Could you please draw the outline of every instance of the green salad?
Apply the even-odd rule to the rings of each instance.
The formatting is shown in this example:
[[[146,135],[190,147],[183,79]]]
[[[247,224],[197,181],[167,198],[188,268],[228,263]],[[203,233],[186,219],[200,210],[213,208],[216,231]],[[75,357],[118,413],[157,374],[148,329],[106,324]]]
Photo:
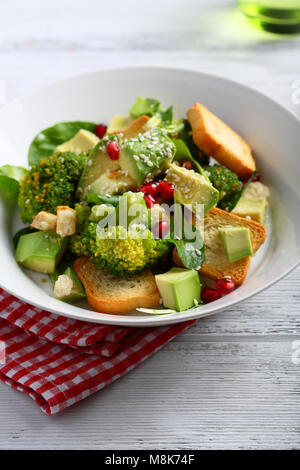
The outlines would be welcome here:
[[[53,296],[61,301],[75,303],[87,297],[91,305],[96,309],[92,296],[101,298],[101,276],[116,286],[116,297],[119,285],[125,285],[121,295],[130,297],[130,283],[144,287],[146,273],[153,278],[152,288],[160,295],[153,295],[152,300],[144,294],[136,297],[136,302],[128,302],[128,306],[139,308],[146,313],[170,313],[187,309],[218,298],[234,288],[236,283],[228,276],[211,277],[216,281],[223,281],[223,292],[205,285],[205,279],[198,274],[213,248],[210,243],[206,244],[203,224],[206,215],[216,208],[232,215],[238,207],[236,218],[249,218],[263,224],[267,196],[259,194],[246,199],[243,194],[257,178],[254,173],[245,180],[229,166],[214,160],[215,154],[197,144],[192,121],[182,118],[174,118],[172,105],[165,109],[157,99],[138,97],[131,107],[127,116],[113,116],[108,125],[84,121],[60,122],[42,131],[33,139],[28,152],[28,169],[9,165],[0,166],[0,193],[8,208],[17,206],[24,227],[13,236],[16,262],[24,268],[49,275],[53,288]],[[215,227],[218,238],[216,243],[229,264],[252,255],[251,234],[248,227],[236,227],[232,230],[227,222],[221,227]],[[99,281],[76,269],[76,260],[86,258],[99,275]],[[99,311],[105,311],[104,303],[99,302]],[[106,313],[118,313],[117,307],[111,310]],[[218,294],[209,296],[209,289]],[[126,311],[126,302],[119,312]],[[218,228],[229,230],[218,233]]]

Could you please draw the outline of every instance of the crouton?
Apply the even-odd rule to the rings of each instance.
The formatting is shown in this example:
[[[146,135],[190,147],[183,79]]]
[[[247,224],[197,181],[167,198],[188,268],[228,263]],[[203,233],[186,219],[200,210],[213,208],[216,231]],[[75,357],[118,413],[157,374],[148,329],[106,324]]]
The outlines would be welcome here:
[[[139,273],[120,278],[102,270],[93,264],[89,258],[81,257],[76,260],[74,264],[74,269],[81,281],[85,289],[89,305],[96,311],[106,313],[117,314],[131,310],[140,307],[153,307],[159,305],[160,297],[154,276],[150,270],[146,269]]]
[[[127,138],[127,139],[135,137],[140,133],[144,133],[146,129],[144,128],[145,124],[149,121],[150,117],[145,115],[142,115],[131,123],[127,128],[119,131],[114,131],[109,134],[112,135],[121,133],[123,134],[123,138]]]
[[[73,209],[67,206],[58,206],[57,209],[57,222],[56,233],[62,237],[74,235],[76,232],[76,211]]]
[[[203,275],[211,279],[216,280],[226,277],[231,277],[237,286],[242,284],[246,277],[250,265],[251,257],[249,256],[238,260],[234,262],[229,262],[226,255],[219,235],[218,228],[225,226],[240,226],[249,228],[253,253],[257,251],[264,242],[267,236],[267,232],[263,225],[257,222],[240,217],[217,208],[213,208],[207,214],[204,219],[205,260],[199,272]],[[178,254],[176,247],[173,252],[173,261],[176,266],[183,266]]]
[[[255,162],[251,152],[251,148],[245,140],[205,107],[199,103],[195,103],[187,112],[187,116],[192,128],[192,134],[194,142],[198,147],[209,155],[215,158],[220,164],[224,165],[236,173],[242,179],[248,179],[256,168]]]
[[[57,215],[49,213],[44,211],[40,211],[34,218],[31,224],[31,228],[34,228],[43,231],[56,231],[57,221]]]

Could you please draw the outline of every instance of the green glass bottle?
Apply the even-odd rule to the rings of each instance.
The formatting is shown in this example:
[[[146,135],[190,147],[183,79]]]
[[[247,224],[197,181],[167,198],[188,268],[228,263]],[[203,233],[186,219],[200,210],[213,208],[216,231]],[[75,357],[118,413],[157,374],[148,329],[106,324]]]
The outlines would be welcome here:
[[[243,0],[239,0],[239,4],[243,12],[246,16],[253,24],[261,29],[282,34],[291,34],[300,32],[300,0]]]

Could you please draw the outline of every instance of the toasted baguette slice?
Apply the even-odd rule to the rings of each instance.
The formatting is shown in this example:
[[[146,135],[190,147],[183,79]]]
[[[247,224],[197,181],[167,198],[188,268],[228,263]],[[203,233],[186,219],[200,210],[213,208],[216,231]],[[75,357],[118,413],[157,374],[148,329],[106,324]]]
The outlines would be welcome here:
[[[159,305],[160,297],[153,274],[150,270],[145,270],[141,273],[122,278],[117,277],[101,270],[94,265],[88,258],[82,257],[75,261],[74,265],[74,269],[84,286],[89,304],[95,311],[113,314],[117,314],[131,310],[138,307],[153,307]]]
[[[249,178],[256,168],[255,162],[252,155],[250,147],[245,140],[205,107],[199,103],[195,103],[187,112],[187,116],[192,128],[192,133],[195,144],[209,155],[213,156],[216,160],[238,174],[241,179]]]
[[[118,131],[114,131],[113,133],[110,133],[110,135],[113,135],[121,133],[123,134],[123,138],[127,138],[127,139],[135,137],[139,134],[145,132],[145,127],[144,129],[145,124],[149,121],[150,117],[146,115],[142,115],[131,123],[126,129]]]
[[[253,252],[255,253],[265,241],[267,234],[266,229],[260,223],[240,217],[217,208],[213,208],[207,214],[204,219],[205,260],[199,272],[203,275],[211,279],[215,280],[230,276],[236,285],[241,285],[245,279],[250,265],[251,257],[246,257],[234,262],[229,262],[226,255],[219,235],[218,228],[226,225],[235,226],[241,226],[249,228],[251,239]],[[175,265],[182,266],[176,247],[173,252],[173,258]]]

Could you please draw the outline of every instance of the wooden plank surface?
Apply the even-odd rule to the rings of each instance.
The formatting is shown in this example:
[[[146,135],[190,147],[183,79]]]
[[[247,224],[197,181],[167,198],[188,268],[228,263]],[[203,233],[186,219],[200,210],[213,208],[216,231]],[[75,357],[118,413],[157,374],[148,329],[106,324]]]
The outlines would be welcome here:
[[[108,388],[57,416],[50,417],[43,414],[29,398],[0,384],[0,449],[46,448],[115,449],[179,448],[184,449],[253,449],[300,448],[299,379],[300,365],[292,361],[293,341],[300,339],[299,327],[300,273],[298,269],[270,289],[227,311],[199,322],[134,371]],[[13,0],[0,4],[0,81],[5,82],[7,102],[51,81],[102,67],[141,64],[157,64],[182,66],[219,74],[248,84],[270,95],[300,116],[300,106],[293,97],[293,83],[300,78],[300,36],[285,39],[257,31],[245,22],[232,1],[169,0],[146,3],[135,0],[102,2],[91,0],[83,2],[49,0]]]

